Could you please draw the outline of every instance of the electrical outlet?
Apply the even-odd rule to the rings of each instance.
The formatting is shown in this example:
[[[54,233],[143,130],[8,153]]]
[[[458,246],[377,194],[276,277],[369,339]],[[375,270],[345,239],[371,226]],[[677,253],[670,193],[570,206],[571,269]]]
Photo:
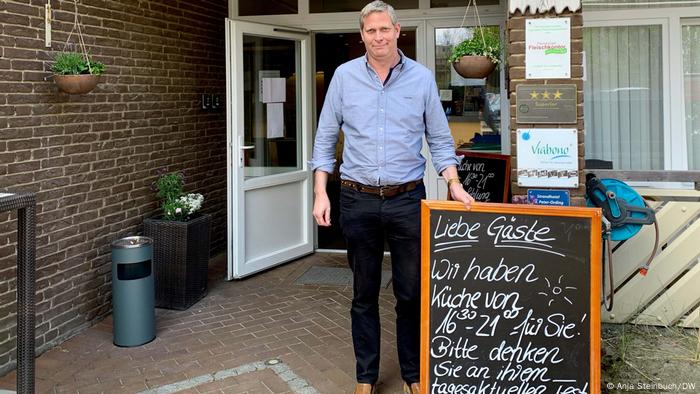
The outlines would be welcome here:
[[[212,105],[212,96],[208,94],[205,93],[201,95],[201,105],[203,110],[207,110],[211,109]]]
[[[220,108],[221,106],[221,100],[220,95],[216,94],[212,94],[211,97],[211,109],[216,110]]]

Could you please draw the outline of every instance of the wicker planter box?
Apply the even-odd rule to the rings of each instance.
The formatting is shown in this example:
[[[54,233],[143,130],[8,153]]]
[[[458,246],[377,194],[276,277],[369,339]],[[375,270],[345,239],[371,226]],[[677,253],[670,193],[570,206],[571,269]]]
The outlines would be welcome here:
[[[153,270],[155,285],[155,307],[182,310],[187,309],[206,295],[207,289],[207,279],[210,243],[210,225],[211,219],[209,215],[202,214],[186,222],[171,221],[156,219],[145,219],[144,224],[144,235],[153,238]]]

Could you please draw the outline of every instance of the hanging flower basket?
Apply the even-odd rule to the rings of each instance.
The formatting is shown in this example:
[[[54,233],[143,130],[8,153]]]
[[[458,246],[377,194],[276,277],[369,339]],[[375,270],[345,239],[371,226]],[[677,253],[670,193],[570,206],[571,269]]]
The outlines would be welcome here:
[[[84,94],[93,90],[97,85],[99,81],[99,75],[85,74],[79,74],[77,75],[54,75],[54,80],[59,89],[60,90],[65,93],[72,94]]]
[[[88,54],[78,17],[79,16],[78,9],[77,0],[73,0],[74,4],[74,24],[69,34],[64,47],[64,51],[57,53],[54,57],[54,61],[51,66],[54,81],[60,90],[65,93],[72,94],[84,94],[93,90],[97,85],[99,81],[99,76],[105,72],[105,65],[101,62],[92,60]],[[65,50],[69,44],[71,36],[76,29],[78,33],[78,44],[79,50]]]
[[[459,75],[465,78],[476,78],[480,79],[486,77],[495,69],[496,65],[488,56],[462,56],[456,61],[452,63],[455,70]]]

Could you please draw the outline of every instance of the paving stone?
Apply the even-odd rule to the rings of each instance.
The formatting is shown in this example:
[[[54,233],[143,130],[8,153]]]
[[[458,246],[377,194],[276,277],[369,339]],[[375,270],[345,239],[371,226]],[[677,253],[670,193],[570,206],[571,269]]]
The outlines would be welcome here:
[[[323,286],[297,285],[293,282],[312,266],[348,267],[344,255],[318,253],[240,281],[223,281],[226,260],[220,256],[213,259],[208,296],[186,311],[156,309],[157,338],[147,345],[130,348],[119,348],[112,344],[112,320],[108,318],[42,355],[36,360],[37,392],[98,392],[133,393],[227,370],[276,358],[290,369],[285,377],[297,376],[318,393],[344,393],[353,391],[355,366],[351,340],[349,312],[352,294],[351,286]],[[290,384],[270,369],[261,369],[217,381],[201,384],[181,392],[193,393],[293,393]],[[402,385],[395,348],[394,298],[390,288],[380,292],[380,311],[382,323],[381,393],[400,393]],[[13,371],[0,379],[0,389],[15,390],[15,375]],[[292,385],[302,381],[291,379]]]

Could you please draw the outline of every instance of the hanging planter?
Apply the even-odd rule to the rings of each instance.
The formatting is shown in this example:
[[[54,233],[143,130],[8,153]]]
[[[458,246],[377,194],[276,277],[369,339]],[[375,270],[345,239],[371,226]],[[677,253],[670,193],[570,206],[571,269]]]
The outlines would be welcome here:
[[[461,26],[462,28],[472,2],[474,5],[474,11],[478,26],[474,28],[471,37],[463,41],[454,47],[451,55],[449,61],[459,75],[465,78],[485,78],[494,70],[500,61],[501,53],[501,44],[499,30],[497,26],[492,26],[482,27],[475,0],[469,0]]]
[[[87,74],[82,74],[78,75],[54,75],[54,81],[60,90],[65,93],[72,94],[84,94],[93,90],[97,85],[99,81],[99,75]]]
[[[465,55],[456,60],[452,64],[456,72],[461,76],[465,78],[477,78],[479,79],[487,77],[495,69],[496,65],[491,59],[486,56],[473,56]]]
[[[77,0],[74,0],[75,12],[74,26],[69,35],[66,44],[67,45],[74,30],[77,28],[79,42],[80,52],[61,52],[55,55],[53,64],[51,65],[54,81],[60,90],[66,93],[73,94],[84,94],[93,90],[97,85],[99,81],[99,76],[104,73],[105,67],[103,63],[91,60],[87,53],[78,18]]]

